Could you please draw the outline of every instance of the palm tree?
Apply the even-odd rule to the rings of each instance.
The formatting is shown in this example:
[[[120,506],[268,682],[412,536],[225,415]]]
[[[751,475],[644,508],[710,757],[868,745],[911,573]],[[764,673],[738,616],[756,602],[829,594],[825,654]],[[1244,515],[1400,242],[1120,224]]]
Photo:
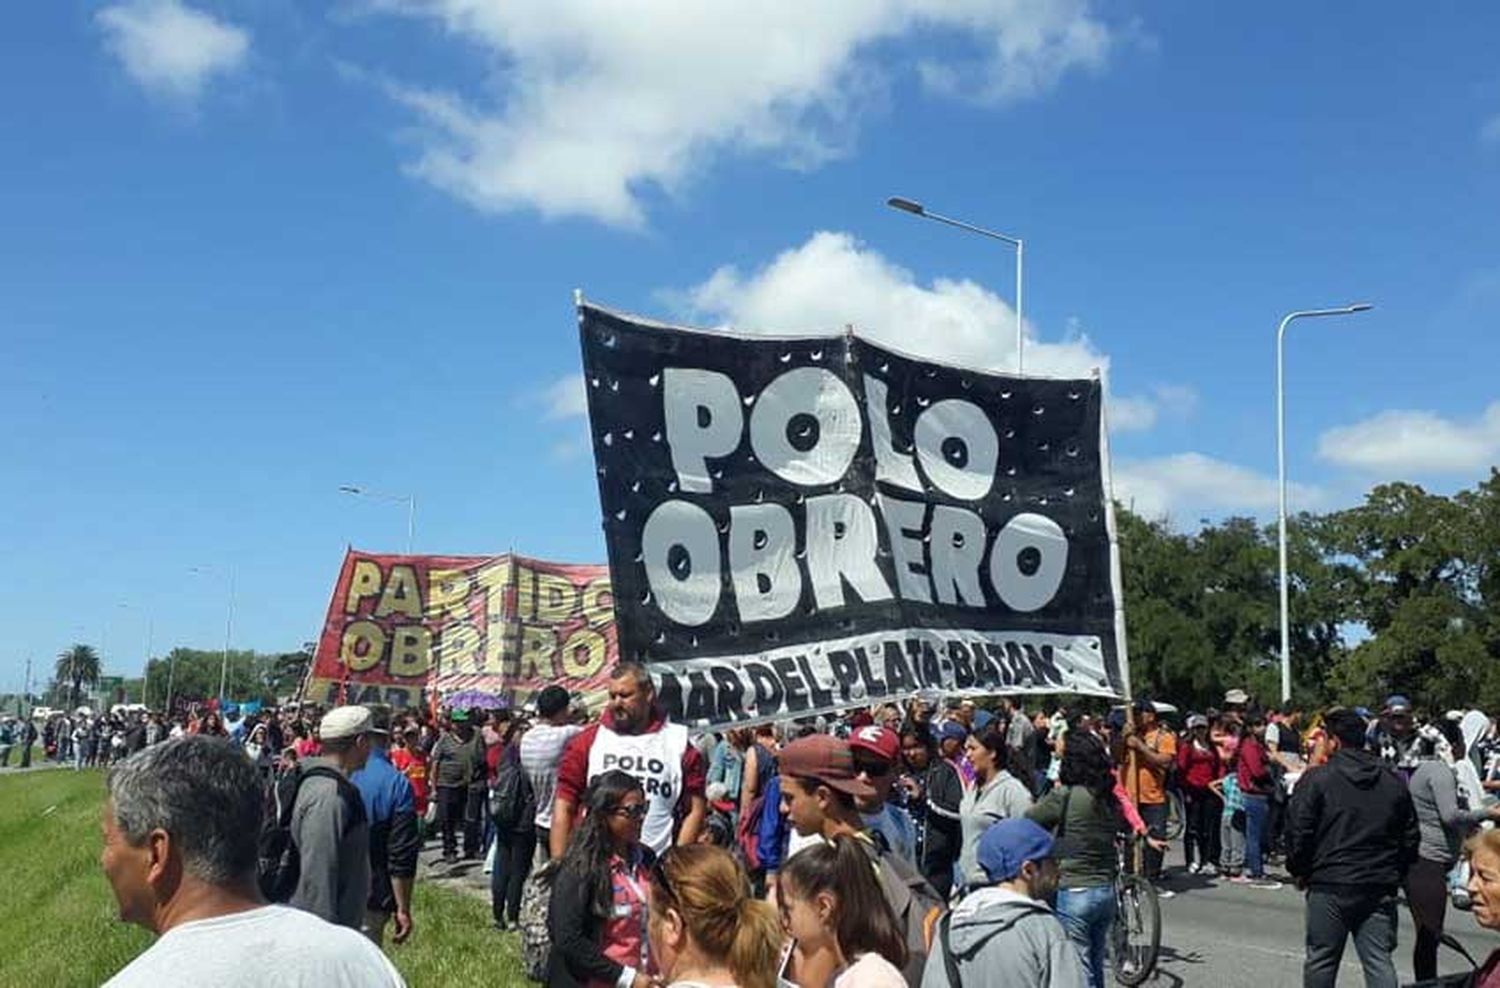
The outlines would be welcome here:
[[[80,690],[83,683],[96,684],[101,676],[101,664],[97,651],[91,646],[80,643],[76,644],[58,654],[55,669],[55,680],[59,683],[68,682],[71,686],[69,710],[78,707]]]

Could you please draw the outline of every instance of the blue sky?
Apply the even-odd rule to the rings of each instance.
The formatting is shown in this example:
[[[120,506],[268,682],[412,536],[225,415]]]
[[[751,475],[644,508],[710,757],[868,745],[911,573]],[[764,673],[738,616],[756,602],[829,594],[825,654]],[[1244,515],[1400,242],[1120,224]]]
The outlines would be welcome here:
[[[13,7],[0,43],[0,343],[0,553],[12,575],[1,603],[0,690],[18,688],[27,655],[43,664],[74,639],[102,645],[110,671],[137,672],[148,643],[221,648],[232,573],[235,647],[291,649],[316,635],[344,544],[399,551],[405,540],[404,507],[337,493],[345,483],[417,498],[417,550],[602,561],[597,502],[579,400],[572,288],[602,303],[676,321],[777,331],[861,326],[934,356],[1003,368],[1012,361],[1013,255],[1005,248],[882,207],[892,194],[1026,238],[1027,366],[1059,373],[1108,365],[1119,494],[1183,527],[1234,513],[1274,515],[1274,328],[1287,310],[1371,299],[1374,313],[1294,325],[1288,352],[1289,462],[1297,506],[1336,509],[1384,479],[1412,479],[1444,492],[1481,480],[1500,450],[1500,333],[1500,69],[1493,56],[1500,10],[1339,6],[862,1],[856,4],[605,4],[588,0],[347,0],[337,3],[73,0]]]

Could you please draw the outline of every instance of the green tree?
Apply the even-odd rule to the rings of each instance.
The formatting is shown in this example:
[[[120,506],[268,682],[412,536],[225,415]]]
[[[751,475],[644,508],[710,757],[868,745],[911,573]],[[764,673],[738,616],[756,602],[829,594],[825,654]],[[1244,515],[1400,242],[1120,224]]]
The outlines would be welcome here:
[[[71,647],[60,652],[56,659],[55,672],[55,682],[69,685],[69,709],[76,708],[79,704],[82,685],[86,683],[90,685],[97,683],[101,674],[101,662],[97,651],[91,646],[76,642]]]

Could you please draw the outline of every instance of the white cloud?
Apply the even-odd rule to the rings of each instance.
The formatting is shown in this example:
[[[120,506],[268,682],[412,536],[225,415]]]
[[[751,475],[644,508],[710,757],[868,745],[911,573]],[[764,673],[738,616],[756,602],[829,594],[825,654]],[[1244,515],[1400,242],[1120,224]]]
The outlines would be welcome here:
[[[1164,415],[1176,418],[1187,418],[1196,409],[1197,393],[1190,387],[1178,385],[1162,385],[1155,388],[1149,396],[1123,396],[1111,397],[1108,406],[1108,420],[1112,432],[1146,431],[1154,427],[1159,419]]]
[[[249,32],[174,0],[129,0],[103,8],[94,17],[105,34],[106,46],[118,57],[128,75],[151,94],[192,105],[213,76],[231,73],[244,63],[250,46]]]
[[[929,287],[919,284],[912,274],[842,232],[817,232],[805,244],[785,251],[762,268],[747,275],[732,266],[721,267],[700,285],[669,296],[681,300],[694,318],[714,320],[725,328],[774,334],[828,333],[853,324],[863,336],[905,352],[961,366],[1013,372],[1015,364],[1015,310],[991,291],[969,280],[936,279]],[[1039,342],[1028,324],[1024,364],[1028,373],[1087,378],[1094,367],[1105,369],[1109,360],[1082,335],[1060,342]]]
[[[1382,475],[1455,474],[1480,472],[1500,461],[1500,401],[1490,404],[1475,420],[1461,421],[1448,419],[1426,410],[1389,410],[1354,424],[1330,429],[1319,436],[1318,455],[1339,465]]]
[[[1500,143],[1500,113],[1487,119],[1481,126],[1479,136],[1482,143],[1494,145]]]
[[[1188,517],[1195,519],[1201,515],[1240,512],[1255,514],[1276,509],[1278,497],[1276,477],[1258,473],[1245,467],[1194,452],[1141,460],[1114,463],[1115,498],[1145,518]],[[1289,511],[1312,510],[1327,499],[1322,489],[1291,483],[1288,490]]]
[[[546,408],[545,418],[549,420],[563,420],[587,415],[587,397],[582,374],[574,374],[558,379],[544,391],[543,398]]]
[[[388,91],[427,123],[426,146],[409,171],[484,211],[532,208],[548,216],[586,216],[624,227],[642,224],[647,191],[675,194],[717,157],[729,153],[769,154],[795,167],[810,167],[847,152],[861,114],[892,78],[890,41],[909,36],[928,53],[938,45],[980,52],[965,63],[940,62],[929,53],[919,67],[930,89],[994,104],[1040,95],[1071,70],[1100,68],[1114,43],[1115,35],[1090,9],[1090,0],[864,0],[842,3],[771,0],[749,3],[648,0],[626,4],[594,0],[369,0],[378,9],[432,18],[485,59],[492,72],[490,91],[476,98],[421,85],[388,85]]]

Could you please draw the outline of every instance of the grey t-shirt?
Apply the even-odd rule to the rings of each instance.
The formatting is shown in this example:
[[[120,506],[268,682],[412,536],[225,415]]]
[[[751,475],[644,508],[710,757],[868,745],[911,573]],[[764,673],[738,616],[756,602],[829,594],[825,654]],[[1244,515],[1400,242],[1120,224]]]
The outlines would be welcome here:
[[[1457,781],[1453,768],[1440,760],[1428,759],[1420,762],[1412,774],[1409,787],[1420,830],[1419,856],[1423,859],[1449,865],[1457,861],[1462,840],[1470,827],[1488,818],[1488,811],[1464,809],[1458,800]]]
[[[405,988],[403,979],[378,948],[361,934],[328,923],[301,911],[276,904],[242,912],[185,923],[173,928],[105,984],[104,988],[196,988],[207,985],[217,988],[253,988],[272,983],[281,988]]]

